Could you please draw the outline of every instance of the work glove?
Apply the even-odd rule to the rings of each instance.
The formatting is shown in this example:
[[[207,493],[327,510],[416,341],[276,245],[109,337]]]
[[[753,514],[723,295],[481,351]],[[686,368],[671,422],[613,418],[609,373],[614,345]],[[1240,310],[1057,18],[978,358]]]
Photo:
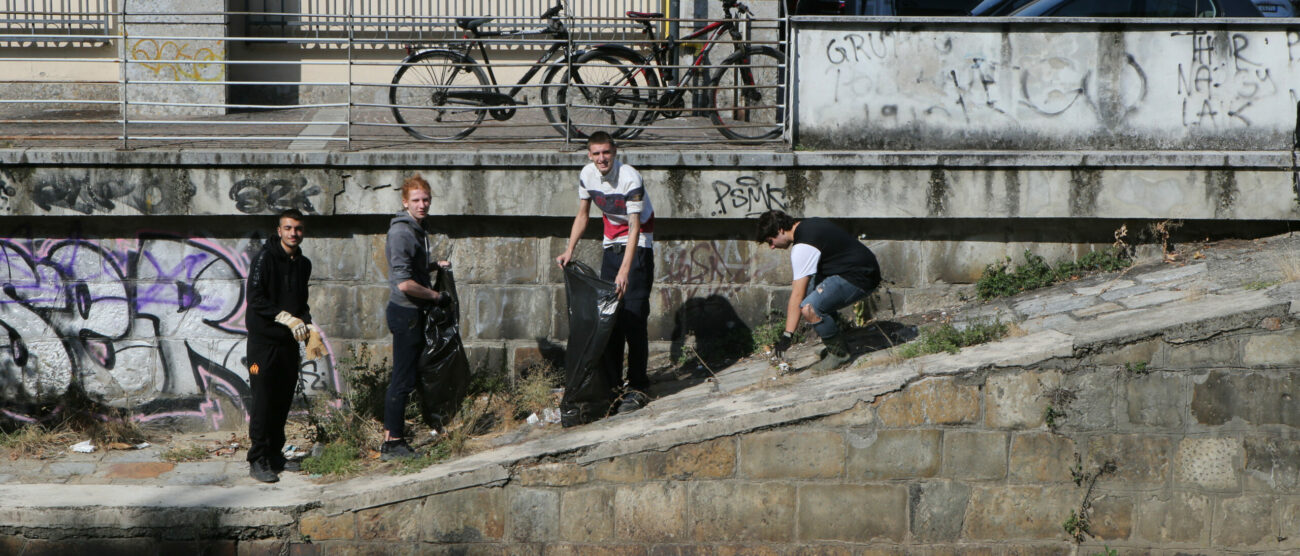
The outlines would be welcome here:
[[[286,311],[281,311],[275,318],[276,322],[289,328],[293,336],[296,341],[302,341],[308,339],[308,329],[306,324],[300,319],[292,315]]]
[[[305,352],[308,359],[313,360],[326,356],[326,348],[321,336],[319,329],[315,324],[308,325],[309,333],[306,343]]]
[[[450,295],[444,292],[439,292],[437,298],[433,300],[433,306],[444,309],[450,308],[452,304],[452,299]]]
[[[783,357],[786,350],[788,350],[791,345],[793,338],[792,333],[784,331],[773,346],[774,357]]]

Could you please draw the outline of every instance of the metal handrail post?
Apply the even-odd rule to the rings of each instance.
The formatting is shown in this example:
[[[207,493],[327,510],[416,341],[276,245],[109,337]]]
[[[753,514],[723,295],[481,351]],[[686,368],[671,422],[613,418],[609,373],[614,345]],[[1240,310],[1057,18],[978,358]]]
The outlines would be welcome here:
[[[351,151],[352,147],[352,124],[354,115],[353,108],[354,104],[353,93],[353,72],[354,26],[354,4],[353,0],[347,0],[348,4],[347,24],[348,30],[347,59],[347,122],[345,126],[346,134],[345,150]]]
[[[566,145],[570,145],[572,141],[571,104],[571,92],[568,84],[573,78],[573,72],[574,44],[573,34],[576,28],[574,19],[571,12],[566,7],[565,14],[567,30],[565,37],[567,44],[565,56],[566,72],[564,83],[560,85],[565,87],[564,101],[565,129],[565,136],[564,140]]]
[[[129,75],[127,57],[129,32],[127,22],[127,0],[120,0],[119,15],[119,60],[121,84],[120,89],[120,115],[122,119],[122,150],[129,150],[128,127],[129,116],[128,87]]]

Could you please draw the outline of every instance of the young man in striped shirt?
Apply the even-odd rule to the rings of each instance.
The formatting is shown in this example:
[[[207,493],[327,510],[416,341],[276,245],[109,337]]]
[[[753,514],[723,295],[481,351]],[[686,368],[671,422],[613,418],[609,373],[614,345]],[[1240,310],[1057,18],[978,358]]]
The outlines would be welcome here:
[[[602,357],[602,367],[612,385],[623,384],[623,366],[624,342],[627,347],[627,390],[622,397],[616,412],[627,413],[642,408],[649,400],[644,392],[649,385],[647,376],[649,299],[654,273],[653,235],[654,227],[654,212],[640,175],[635,168],[616,159],[617,147],[609,133],[595,132],[587,141],[588,164],[580,171],[578,192],[579,204],[565,251],[555,259],[562,268],[572,259],[573,252],[588,223],[590,206],[594,203],[602,212],[603,230],[601,278],[614,281],[616,291],[622,300],[615,328]]]

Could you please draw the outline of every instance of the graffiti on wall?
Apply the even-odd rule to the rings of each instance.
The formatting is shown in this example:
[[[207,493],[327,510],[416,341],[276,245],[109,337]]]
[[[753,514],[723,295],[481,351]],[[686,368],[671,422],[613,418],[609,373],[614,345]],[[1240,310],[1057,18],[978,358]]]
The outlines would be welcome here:
[[[1249,35],[1241,33],[1224,35],[1200,31],[1171,34],[1176,37],[1184,37],[1189,41],[1188,58],[1178,64],[1178,92],[1182,97],[1182,124],[1189,127],[1227,126],[1231,125],[1250,126],[1256,116],[1251,114],[1256,100],[1276,95],[1280,87],[1273,81],[1271,69],[1253,59],[1258,54],[1263,55],[1262,49],[1253,48]],[[1221,60],[1225,51],[1227,60]]]
[[[87,239],[76,234],[64,239],[0,237],[0,392],[5,400],[31,400],[60,395],[74,384],[93,396],[131,407],[139,420],[196,419],[215,427],[240,425],[246,417],[245,402],[249,395],[245,357],[244,301],[243,288],[250,248],[261,243],[247,238],[233,242],[145,231],[130,239]],[[307,392],[335,390],[339,381],[332,364],[326,360],[304,362],[300,377]],[[24,418],[7,407],[10,417]]]
[[[1079,33],[896,31],[823,31],[807,33],[808,48],[815,54],[799,69],[803,79],[828,84],[802,91],[801,121],[809,129],[905,130],[924,139],[926,127],[983,131],[1003,130],[1013,135],[1040,132],[1056,137],[1087,133],[1096,129],[1148,131],[1166,142],[1197,138],[1168,134],[1182,127],[1190,133],[1213,129],[1237,132],[1249,130],[1265,141],[1291,128],[1295,116],[1265,117],[1293,112],[1300,84],[1293,69],[1300,56],[1300,31],[1228,31],[1216,29],[1164,32],[1140,30],[1119,33],[1119,38],[1099,40],[1096,31]]]
[[[785,210],[787,206],[784,188],[776,187],[755,176],[739,176],[733,181],[714,180],[712,184],[712,192],[714,196],[714,204],[710,216],[736,216],[753,217],[769,210]]]
[[[235,182],[229,192],[229,198],[234,201],[238,211],[248,214],[265,214],[269,212],[277,213],[289,209],[296,209],[305,214],[316,214],[316,209],[312,206],[311,198],[320,195],[323,191],[320,186],[308,183],[303,176],[291,179],[267,179],[247,178]]]
[[[226,55],[222,41],[203,41],[198,44],[180,40],[137,39],[130,46],[130,56],[132,60],[138,61],[158,79],[174,81],[222,81],[226,73],[224,64],[210,62],[222,62]]]

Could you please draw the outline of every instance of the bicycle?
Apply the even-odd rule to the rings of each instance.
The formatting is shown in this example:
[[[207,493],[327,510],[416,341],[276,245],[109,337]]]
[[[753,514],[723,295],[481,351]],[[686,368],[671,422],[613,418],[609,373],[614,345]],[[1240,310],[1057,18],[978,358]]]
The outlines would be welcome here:
[[[662,13],[626,12],[628,18],[642,25],[644,33],[651,38],[652,49],[648,59],[625,45],[600,44],[574,59],[572,66],[561,74],[556,103],[557,118],[552,124],[562,132],[581,139],[601,129],[618,138],[634,138],[658,118],[674,118],[686,113],[685,100],[687,93],[698,93],[694,108],[708,113],[715,128],[731,140],[758,141],[780,137],[784,126],[785,55],[779,50],[768,46],[753,46],[744,36],[738,16],[743,16],[746,30],[752,23],[753,15],[748,6],[738,0],[723,0],[724,19],[712,22],[684,37],[681,41],[704,41],[690,64],[679,73],[675,60],[679,41],[669,37],[664,40],[654,39],[654,21],[663,19]],[[708,56],[725,32],[736,50],[710,71]]]
[[[515,115],[517,107],[527,103],[516,98],[534,76],[545,68],[549,68],[543,76],[542,105],[547,120],[556,126],[558,114],[552,111],[547,101],[549,86],[570,58],[568,32],[560,16],[563,5],[559,2],[538,18],[548,21],[545,27],[511,31],[484,31],[479,28],[495,18],[456,18],[456,26],[471,34],[457,45],[426,49],[407,46],[407,54],[394,74],[389,90],[390,106],[394,117],[407,133],[420,140],[454,140],[466,137],[476,129],[488,115],[499,121],[509,120]],[[526,37],[538,35],[551,35],[550,46],[507,93],[499,85],[489,58],[485,39],[501,37]],[[483,64],[471,56],[471,51],[477,45]]]

